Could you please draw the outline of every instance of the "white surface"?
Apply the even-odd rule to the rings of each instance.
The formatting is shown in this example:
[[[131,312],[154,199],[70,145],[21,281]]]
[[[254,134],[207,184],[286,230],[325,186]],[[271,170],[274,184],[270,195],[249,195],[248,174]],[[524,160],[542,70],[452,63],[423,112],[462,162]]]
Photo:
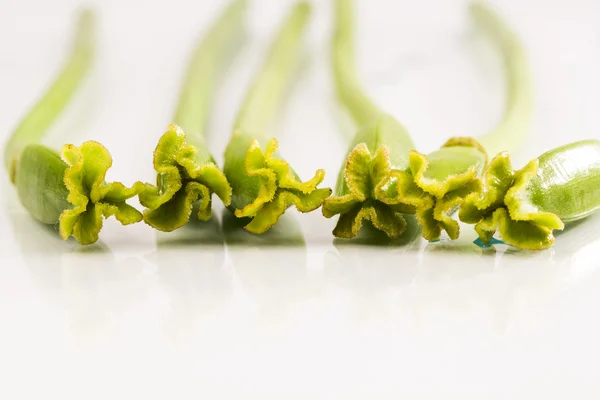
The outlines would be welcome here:
[[[392,399],[449,398],[473,399],[598,398],[600,251],[600,217],[594,217],[559,235],[555,248],[534,254],[501,247],[484,251],[471,244],[474,235],[466,229],[460,241],[428,244],[417,238],[402,246],[335,245],[330,234],[335,221],[289,211],[278,232],[240,245],[229,235],[211,235],[219,225],[194,225],[171,235],[158,234],[142,224],[126,228],[107,220],[100,242],[87,248],[59,240],[54,232],[32,221],[19,204],[3,173],[0,224],[0,399],[42,398],[81,399],[161,398]],[[491,129],[499,117],[503,101],[501,69],[487,43],[472,31],[463,1],[403,1],[371,0],[360,5],[359,54],[365,85],[376,99],[410,129],[420,150],[429,152],[452,135],[477,135]],[[109,175],[129,182],[153,179],[150,153],[169,121],[190,47],[219,7],[218,1],[173,1],[165,2],[97,1],[101,16],[100,55],[88,85],[52,131],[47,143],[80,142],[92,138],[104,142],[116,161]],[[536,113],[532,138],[517,157],[521,162],[566,141],[594,137],[600,132],[600,24],[600,3],[593,1],[511,1],[497,2],[528,45],[536,81]],[[58,68],[66,52],[75,1],[7,1],[0,3],[0,131],[5,138]],[[303,177],[322,166],[328,171],[325,183],[332,186],[345,151],[343,116],[332,97],[328,69],[329,1],[316,3],[308,60],[277,128],[282,152]],[[252,36],[230,74],[216,104],[211,144],[215,154],[221,154],[237,107],[274,28],[290,2],[257,0],[251,13]],[[293,227],[301,230],[305,244],[285,246]],[[136,158],[126,158],[133,147]]]

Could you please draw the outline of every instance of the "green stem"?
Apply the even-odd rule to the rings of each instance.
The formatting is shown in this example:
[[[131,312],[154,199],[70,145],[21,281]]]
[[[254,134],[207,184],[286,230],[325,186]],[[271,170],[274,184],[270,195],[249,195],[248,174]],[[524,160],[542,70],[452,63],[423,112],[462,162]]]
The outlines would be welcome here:
[[[349,152],[361,143],[365,143],[371,153],[375,153],[381,145],[387,145],[393,167],[397,169],[403,169],[408,166],[406,152],[415,147],[407,131],[398,123],[390,122],[393,118],[386,114],[371,100],[362,87],[356,73],[356,65],[354,53],[353,6],[353,0],[335,0],[335,25],[332,40],[332,59],[334,83],[338,98],[355,122],[359,130],[351,142]],[[376,125],[388,127],[385,129],[373,129]],[[381,119],[388,120],[387,124],[381,124]]]
[[[154,153],[154,167],[157,172],[157,186],[147,185],[139,197],[141,204],[147,208],[144,213],[144,222],[159,230],[168,232],[180,228],[188,222],[193,208],[197,206],[199,220],[208,220],[211,216],[212,196],[213,192],[228,206],[231,201],[231,188],[224,174],[218,167],[205,141],[205,133],[216,90],[226,63],[231,59],[235,45],[242,36],[246,6],[246,0],[235,0],[228,6],[199,43],[194,52],[190,63],[174,118],[174,124],[169,125],[168,131],[161,137]]]
[[[64,240],[73,235],[82,245],[96,242],[105,217],[114,216],[124,225],[139,222],[142,218],[141,213],[125,202],[143,189],[142,182],[137,182],[129,189],[119,182],[105,183],[105,176],[112,163],[112,158],[106,149],[99,143],[92,141],[85,142],[79,148],[71,144],[64,145],[60,155],[54,150],[37,143],[50,125],[63,110],[82,80],[92,61],[94,30],[94,17],[89,10],[80,15],[74,49],[68,63],[54,83],[21,123],[10,139],[5,150],[5,159],[9,164],[11,178],[15,184],[20,201],[30,214],[40,222],[53,225],[58,224],[59,234]]]
[[[332,52],[333,74],[336,92],[338,97],[354,120],[356,125],[361,127],[373,122],[377,117],[383,113],[379,108],[368,96],[363,90],[356,73],[354,48],[353,13],[352,0],[337,0],[335,3],[335,28],[332,41]]]
[[[397,175],[409,167],[408,152],[415,147],[405,128],[392,117],[379,109],[364,92],[356,75],[353,34],[353,0],[336,0],[335,5],[335,26],[332,41],[332,60],[335,88],[339,100],[353,118],[359,129],[351,143],[345,162],[339,172],[335,195],[326,200],[323,206],[324,217],[330,218],[339,214],[340,216],[333,233],[338,238],[352,238],[357,236],[364,220],[370,221],[372,225],[392,238],[399,236],[406,228],[406,222],[401,214],[414,211],[413,207],[400,204],[399,200]]]
[[[94,51],[94,42],[95,22],[93,13],[87,9],[81,13],[78,21],[75,38],[70,57],[58,76],[47,91],[21,121],[10,137],[4,148],[4,164],[14,184],[17,161],[21,153],[27,145],[38,143],[57,117],[65,108],[90,68]]]
[[[310,7],[308,3],[301,2],[296,5],[288,18],[283,25],[271,47],[260,71],[255,78],[251,88],[246,95],[245,100],[239,111],[233,130],[264,135],[280,109],[282,101],[298,63],[301,52],[303,35],[310,16]]]
[[[204,141],[210,113],[216,90],[224,71],[224,67],[231,58],[235,45],[242,36],[243,28],[243,19],[247,6],[247,0],[235,0],[228,6],[199,43],[194,51],[183,83],[180,98],[172,122],[181,127],[186,134],[186,142],[202,149],[206,148]]]
[[[459,237],[459,224],[451,217],[470,193],[479,191],[482,185],[479,177],[487,164],[487,154],[494,155],[498,152],[512,149],[522,142],[529,130],[532,111],[532,95],[530,74],[523,48],[518,38],[495,12],[482,3],[476,2],[471,8],[474,17],[484,28],[502,53],[507,77],[507,100],[504,118],[494,131],[478,138],[460,137],[451,138],[442,148],[427,155],[413,151],[410,155],[410,171],[414,180],[402,189],[408,194],[401,201],[415,206],[417,218],[423,229],[423,237],[430,241],[439,239],[442,231],[446,231],[451,240]],[[429,197],[430,201],[423,203],[424,197]]]
[[[527,136],[531,123],[533,98],[532,79],[528,62],[523,46],[518,37],[494,10],[482,3],[476,2],[471,5],[472,15],[478,24],[482,26],[492,41],[496,42],[497,48],[501,51],[505,69],[507,86],[505,111],[503,118],[499,124],[492,132],[478,137],[478,140],[491,156],[503,151],[511,151],[520,145]]]
[[[268,139],[265,133],[281,106],[285,91],[291,79],[300,54],[302,38],[308,21],[310,10],[308,3],[300,2],[294,8],[281,27],[269,51],[262,69],[258,73],[238,114],[233,133],[225,152],[224,172],[232,187],[232,201],[229,208],[239,218],[247,218],[252,219],[244,226],[247,231],[259,234],[264,233],[276,224],[287,208],[293,204],[302,212],[310,212],[321,206],[324,199],[330,195],[331,189],[316,189],[324,177],[324,171],[319,169],[311,180],[302,182],[288,163],[276,154],[278,143],[276,139]]]

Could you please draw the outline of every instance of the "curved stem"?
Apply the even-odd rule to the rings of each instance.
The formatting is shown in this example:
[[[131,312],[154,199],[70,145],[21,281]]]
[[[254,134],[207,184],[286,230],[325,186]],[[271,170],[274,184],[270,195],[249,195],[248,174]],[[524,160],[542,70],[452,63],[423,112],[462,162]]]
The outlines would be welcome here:
[[[279,109],[287,87],[298,61],[303,34],[310,15],[310,5],[305,2],[300,2],[295,7],[283,25],[276,39],[273,43],[266,59],[250,90],[247,94],[244,102],[238,114],[234,131],[241,131],[254,134],[264,134],[273,118]]]
[[[519,145],[528,132],[532,110],[532,95],[530,74],[523,48],[517,37],[495,12],[482,3],[477,2],[472,4],[471,9],[475,19],[482,24],[502,54],[507,76],[507,100],[504,118],[494,131],[475,139],[467,137],[454,137],[447,141],[441,149],[426,155],[414,151],[410,153],[411,172],[412,178],[404,189],[405,195],[402,201],[415,205],[417,218],[423,229],[423,237],[429,240],[437,240],[444,230],[452,240],[458,238],[460,230],[459,226],[452,216],[470,194],[481,190],[482,185],[479,177],[487,163],[488,153],[491,157],[504,150],[510,150]],[[423,202],[424,197],[429,197],[431,201]]]
[[[507,80],[507,95],[504,116],[499,125],[491,132],[477,138],[491,157],[502,151],[510,151],[522,143],[529,131],[532,114],[533,93],[532,88],[532,80],[526,55],[523,46],[518,37],[495,11],[481,2],[473,2],[471,6],[471,12],[477,23],[482,26],[501,51],[504,62]]]
[[[370,100],[362,89],[355,73],[353,47],[353,25],[352,0],[335,0],[335,26],[332,42],[332,63],[337,96],[353,118],[359,129],[353,139],[345,160],[339,172],[335,195],[325,200],[322,211],[324,216],[328,218],[340,215],[333,233],[338,238],[353,238],[357,236],[364,220],[368,220],[377,229],[386,233],[389,237],[394,238],[401,234],[406,229],[406,222],[401,214],[414,211],[414,207],[410,205],[400,204],[398,190],[401,186],[402,179],[398,175],[404,172],[409,166],[408,152],[415,147],[406,129],[391,116],[383,112]]]
[[[354,50],[353,13],[352,0],[337,0],[335,3],[335,28],[332,41],[332,57],[335,88],[339,99],[347,109],[357,125],[362,127],[374,121],[382,112],[378,107],[367,95],[362,89],[356,73]]]
[[[88,140],[79,147],[69,144],[64,145],[60,154],[53,150],[38,143],[48,128],[69,102],[90,67],[93,55],[94,29],[94,15],[89,11],[84,11],[79,18],[77,33],[71,56],[56,80],[16,129],[6,145],[5,160],[22,205],[34,218],[45,224],[57,225],[60,236],[64,239],[74,236],[82,245],[96,242],[105,218],[113,216],[124,225],[140,222],[143,215],[125,201],[135,196],[143,189],[143,183],[137,182],[130,188],[118,182],[106,183],[105,176],[112,163],[112,159],[107,149],[97,142]]]
[[[353,14],[353,0],[335,0],[335,19],[334,32],[332,38],[332,62],[335,87],[338,98],[354,120],[359,129],[350,144],[349,154],[358,144],[364,143],[373,155],[381,145],[386,146],[393,168],[402,169],[408,167],[408,159],[407,152],[415,147],[405,128],[392,117],[383,112],[368,96],[363,89],[355,70],[354,39],[353,27],[354,23]],[[343,174],[343,167],[339,179]]]
[[[94,50],[94,41],[95,19],[93,13],[89,10],[85,10],[80,14],[76,30],[75,39],[70,57],[56,79],[40,100],[34,106],[24,118],[13,132],[5,146],[4,153],[4,160],[5,166],[13,182],[18,158],[25,147],[30,144],[38,143],[51,125],[66,106],[91,66]]]

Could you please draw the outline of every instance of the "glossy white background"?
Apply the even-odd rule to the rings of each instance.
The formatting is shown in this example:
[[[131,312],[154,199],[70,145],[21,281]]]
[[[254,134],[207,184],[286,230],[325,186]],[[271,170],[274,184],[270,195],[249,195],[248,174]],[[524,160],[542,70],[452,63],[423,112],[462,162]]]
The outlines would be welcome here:
[[[193,224],[173,234],[158,234],[142,224],[124,228],[109,219],[97,244],[87,247],[60,240],[52,229],[38,225],[22,209],[5,175],[0,176],[0,399],[232,398],[317,399],[457,398],[464,399],[599,398],[599,388],[600,215],[559,234],[554,249],[533,254],[500,247],[483,251],[471,243],[475,235],[465,228],[460,241],[427,244],[414,231],[394,245],[347,244],[331,240],[334,221],[290,210],[273,233],[257,238],[233,228],[229,217],[217,206],[212,224]],[[500,117],[503,101],[502,69],[492,48],[471,25],[465,1],[433,0],[421,1],[359,0],[358,42],[359,65],[365,85],[376,100],[409,128],[420,151],[431,151],[452,135],[479,135],[491,129]],[[115,160],[108,178],[153,180],[152,150],[169,121],[191,46],[225,2],[175,0],[162,3],[108,0],[95,3],[100,16],[98,61],[83,91],[46,138],[51,145],[97,139],[109,148]],[[535,74],[536,105],[532,137],[515,157],[519,164],[552,147],[578,139],[598,137],[600,130],[600,3],[592,0],[508,0],[495,2],[526,42]],[[327,60],[331,16],[329,1],[316,1],[304,65],[275,130],[283,154],[304,178],[320,167],[327,170],[326,184],[333,186],[352,128],[333,98]],[[80,4],[76,0],[0,2],[0,136],[3,140],[57,71],[68,49],[72,13]],[[249,39],[233,66],[215,104],[210,142],[215,155],[222,155],[237,108],[273,32],[292,2],[256,0],[251,10]]]

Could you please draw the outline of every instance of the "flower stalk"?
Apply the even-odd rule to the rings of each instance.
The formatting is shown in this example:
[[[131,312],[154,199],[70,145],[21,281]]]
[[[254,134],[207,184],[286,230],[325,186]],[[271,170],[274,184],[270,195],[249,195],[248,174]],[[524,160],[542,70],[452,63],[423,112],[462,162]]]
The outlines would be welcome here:
[[[324,170],[317,170],[313,178],[303,182],[292,168],[277,152],[278,142],[273,138],[269,139],[265,133],[277,113],[298,61],[304,32],[310,15],[309,3],[299,2],[293,9],[282,25],[272,45],[262,68],[256,76],[253,84],[238,114],[232,135],[225,152],[224,172],[232,188],[232,199],[229,209],[239,218],[246,218],[250,221],[243,227],[251,233],[262,234],[275,225],[283,213],[293,204],[300,212],[310,212],[320,207],[324,199],[330,195],[331,190],[326,188],[317,188],[324,178]]]
[[[82,245],[96,242],[103,223],[103,218],[114,216],[124,225],[141,221],[142,215],[134,208],[127,204],[126,200],[138,194],[144,185],[138,182],[129,188],[120,183],[105,183],[105,174],[112,164],[112,157],[99,142],[89,141],[78,147],[71,144],[65,145],[60,153],[39,143],[48,129],[67,105],[79,87],[91,66],[94,52],[94,16],[90,10],[80,13],[72,53],[64,67],[52,85],[20,123],[10,137],[4,149],[5,166],[16,189],[21,203],[34,218],[45,224],[58,225],[59,234],[64,240],[73,235]]]
[[[338,175],[335,195],[325,200],[322,211],[326,219],[339,215],[333,234],[339,238],[355,238],[358,234],[365,219],[377,229],[384,232],[391,238],[399,236],[406,228],[406,222],[401,213],[414,213],[414,206],[401,203],[398,191],[398,171],[405,171],[409,166],[408,152],[415,147],[406,129],[391,116],[382,111],[367,95],[359,82],[355,68],[353,18],[353,5],[351,0],[335,0],[335,25],[332,40],[332,63],[335,88],[339,100],[359,128],[351,143],[344,163]]]
[[[452,217],[470,193],[481,190],[482,184],[479,177],[486,166],[489,155],[494,155],[500,152],[513,150],[526,138],[529,131],[532,112],[532,84],[530,71],[524,49],[518,37],[495,11],[481,2],[474,2],[471,6],[471,11],[475,20],[484,30],[501,53],[504,63],[507,85],[507,97],[503,119],[493,131],[477,138],[465,137],[456,137],[449,140],[438,150],[427,155],[414,151],[410,152],[410,168],[402,179],[407,184],[399,190],[409,195],[403,196],[402,201],[415,206],[417,218],[422,227],[423,238],[431,241],[438,240],[444,230],[452,240],[459,237],[459,224]],[[424,202],[423,197],[429,197],[428,201]]]
[[[195,205],[198,209],[197,217],[204,221],[211,218],[212,193],[216,194],[227,207],[231,202],[231,188],[223,172],[218,166],[205,141],[209,115],[218,83],[224,68],[233,53],[233,49],[242,36],[246,6],[246,0],[234,0],[223,12],[195,49],[184,81],[180,99],[173,118],[173,122],[160,139],[154,152],[154,167],[157,172],[156,185],[147,185],[139,197],[141,203],[146,209],[144,213],[144,222],[159,230],[168,232],[179,228],[188,222]]]

